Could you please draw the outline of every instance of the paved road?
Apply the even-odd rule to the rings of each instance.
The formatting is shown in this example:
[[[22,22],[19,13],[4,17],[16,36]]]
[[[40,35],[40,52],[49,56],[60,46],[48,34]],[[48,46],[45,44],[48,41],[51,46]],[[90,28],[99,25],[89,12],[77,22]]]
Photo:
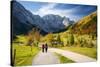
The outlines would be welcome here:
[[[50,48],[49,51],[58,53],[74,61],[78,63],[79,61],[79,63],[82,62],[93,62],[97,60],[92,58],[91,58],[87,56],[83,55],[73,52],[65,50],[63,50],[55,48]]]

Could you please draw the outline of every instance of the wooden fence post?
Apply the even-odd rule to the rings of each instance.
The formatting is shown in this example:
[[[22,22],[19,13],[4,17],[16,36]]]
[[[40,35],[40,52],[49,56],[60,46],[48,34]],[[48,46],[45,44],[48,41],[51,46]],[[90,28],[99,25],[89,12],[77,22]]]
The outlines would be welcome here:
[[[15,62],[16,54],[16,49],[14,49],[14,64],[15,66]]]
[[[15,62],[16,54],[16,49],[14,49],[14,53],[12,61],[13,62],[13,66],[15,66]]]

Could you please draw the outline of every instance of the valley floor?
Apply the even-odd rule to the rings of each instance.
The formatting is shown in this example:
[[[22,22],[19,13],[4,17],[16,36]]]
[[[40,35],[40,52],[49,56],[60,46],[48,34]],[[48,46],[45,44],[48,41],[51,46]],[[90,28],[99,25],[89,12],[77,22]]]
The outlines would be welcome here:
[[[85,48],[81,47],[66,47],[52,48],[49,47],[48,52],[46,53],[42,53],[40,48],[38,47],[32,47],[32,50],[30,46],[23,46],[14,44],[14,49],[16,49],[15,64],[15,66],[20,66],[21,64],[21,66],[25,65],[23,66],[28,65],[34,65],[47,64],[51,64],[66,63],[74,63],[74,62],[78,63],[83,62],[95,62],[96,60],[96,48],[89,48],[83,47]]]

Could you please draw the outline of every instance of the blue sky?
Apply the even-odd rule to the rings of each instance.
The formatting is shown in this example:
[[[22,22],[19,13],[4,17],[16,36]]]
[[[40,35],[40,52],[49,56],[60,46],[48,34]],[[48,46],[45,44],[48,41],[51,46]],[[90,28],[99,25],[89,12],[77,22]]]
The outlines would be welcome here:
[[[83,17],[88,15],[97,10],[97,7],[92,5],[83,5],[73,4],[69,4],[55,3],[40,2],[25,1],[19,1],[19,3],[23,5],[26,9],[30,11],[34,14],[36,15],[40,15],[41,17],[45,15],[50,14],[59,15],[63,17],[66,16],[66,17],[71,19],[72,20],[77,21],[81,19]]]

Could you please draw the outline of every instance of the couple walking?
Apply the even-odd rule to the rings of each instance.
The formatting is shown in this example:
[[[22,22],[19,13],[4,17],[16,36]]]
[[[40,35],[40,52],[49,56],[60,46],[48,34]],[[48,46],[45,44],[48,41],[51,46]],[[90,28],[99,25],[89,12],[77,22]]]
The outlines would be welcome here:
[[[42,47],[42,52],[45,52],[43,51],[47,52],[48,48],[47,42],[46,44],[43,44]]]

